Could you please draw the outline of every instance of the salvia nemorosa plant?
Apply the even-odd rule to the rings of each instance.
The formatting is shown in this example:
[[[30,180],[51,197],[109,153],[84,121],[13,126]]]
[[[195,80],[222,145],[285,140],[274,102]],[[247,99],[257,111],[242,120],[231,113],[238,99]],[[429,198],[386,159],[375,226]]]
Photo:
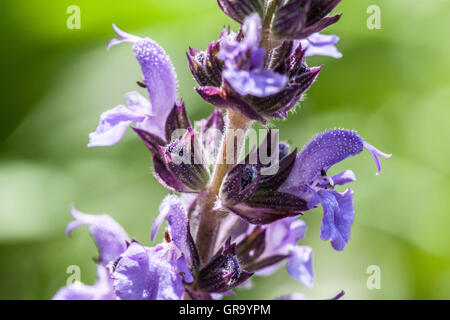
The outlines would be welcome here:
[[[114,26],[117,37],[109,42],[108,49],[122,43],[131,43],[134,54],[142,70],[143,78],[138,84],[148,91],[149,99],[136,92],[125,94],[126,105],[120,105],[103,113],[96,131],[90,134],[89,146],[110,146],[119,142],[130,127],[152,154],[154,177],[171,192],[163,201],[151,232],[153,240],[165,219],[167,224],[162,243],[149,247],[131,238],[110,216],[85,214],[72,207],[73,221],[67,227],[67,234],[86,224],[99,250],[97,282],[92,286],[77,283],[61,289],[55,299],[216,299],[233,294],[233,289],[244,285],[254,276],[267,276],[283,264],[291,276],[308,287],[313,284],[312,248],[296,244],[305,236],[306,226],[298,217],[321,205],[323,212],[320,239],[330,242],[334,250],[343,251],[348,242],[354,217],[353,192],[350,188],[341,193],[337,187],[356,180],[351,169],[330,177],[327,172],[334,165],[367,149],[372,155],[380,172],[380,158],[390,157],[368,143],[354,131],[339,129],[324,132],[316,136],[301,150],[279,141],[277,131],[270,128],[262,141],[245,153],[246,138],[255,122],[267,125],[273,118],[286,119],[318,77],[322,67],[310,67],[305,60],[309,55],[342,56],[335,46],[340,38],[319,32],[338,21],[341,15],[329,15],[341,0],[217,0],[222,11],[241,25],[235,32],[228,28],[223,29],[218,40],[211,42],[205,51],[189,48],[187,54],[188,65],[198,85],[195,90],[208,103],[213,106],[211,115],[206,119],[191,123],[184,102],[178,97],[176,73],[166,52],[153,40],[128,34]],[[295,294],[284,298],[300,297]]]

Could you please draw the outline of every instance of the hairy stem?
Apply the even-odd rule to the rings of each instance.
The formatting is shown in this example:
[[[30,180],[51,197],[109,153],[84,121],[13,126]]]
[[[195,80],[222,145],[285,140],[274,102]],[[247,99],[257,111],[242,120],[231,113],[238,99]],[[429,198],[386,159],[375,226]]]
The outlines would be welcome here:
[[[273,15],[274,14],[276,9],[280,2],[280,0],[269,0],[267,6],[263,23],[263,26],[262,26],[264,30],[269,29],[272,21]]]
[[[216,246],[217,239],[220,223],[223,217],[219,211],[213,209],[224,178],[233,165],[237,163],[238,157],[245,138],[245,134],[252,122],[239,112],[229,109],[227,113],[226,126],[217,161],[211,181],[207,189],[200,194],[198,199],[198,203],[200,218],[196,242],[202,262],[206,263],[214,253]],[[240,130],[242,134],[235,134]],[[232,155],[227,153],[233,151]]]
[[[270,29],[273,17],[274,14],[281,1],[279,0],[269,0],[268,4],[267,4],[263,21],[262,25],[262,29],[261,46],[262,48],[266,49],[265,56],[267,58],[269,53],[272,48],[277,47],[280,43],[280,41],[272,40],[270,36]]]

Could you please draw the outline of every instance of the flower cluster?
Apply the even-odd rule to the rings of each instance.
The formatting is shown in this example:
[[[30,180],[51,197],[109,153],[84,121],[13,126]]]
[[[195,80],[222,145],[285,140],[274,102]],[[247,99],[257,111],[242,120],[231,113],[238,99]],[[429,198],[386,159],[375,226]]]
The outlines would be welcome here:
[[[205,51],[189,48],[187,55],[189,68],[198,84],[196,91],[207,102],[216,107],[208,118],[194,123],[190,121],[184,102],[178,98],[176,73],[166,52],[153,40],[132,35],[113,26],[118,38],[111,40],[107,48],[129,41],[142,71],[144,81],[138,84],[147,89],[149,100],[138,92],[125,94],[126,105],[120,105],[103,113],[96,131],[90,134],[89,147],[114,145],[122,139],[126,131],[131,128],[151,152],[155,178],[172,193],[164,199],[151,231],[152,242],[163,223],[167,221],[163,242],[154,246],[147,246],[129,237],[120,225],[107,215],[89,215],[72,208],[73,220],[65,230],[70,235],[78,226],[87,225],[99,251],[97,282],[92,286],[77,283],[63,288],[55,295],[54,299],[215,299],[234,294],[233,289],[248,284],[252,276],[267,276],[284,264],[292,277],[307,286],[313,286],[312,248],[297,243],[305,236],[306,223],[297,218],[320,205],[324,208],[320,238],[341,252],[349,241],[354,217],[353,192],[350,188],[341,193],[337,188],[356,180],[351,169],[330,177],[327,173],[332,166],[367,149],[372,155],[380,172],[380,158],[391,157],[369,144],[354,131],[335,129],[318,134],[301,151],[279,140],[275,130],[269,130],[264,140],[241,159],[238,155],[244,148],[246,134],[255,120],[266,125],[271,118],[285,119],[318,77],[321,67],[309,67],[305,59],[313,54],[338,58],[342,56],[335,46],[339,40],[337,36],[318,33],[339,20],[340,15],[328,16],[341,0],[218,0],[219,7],[241,26],[236,32],[223,28],[219,40],[210,43]],[[297,299],[302,295],[294,294],[282,299]]]

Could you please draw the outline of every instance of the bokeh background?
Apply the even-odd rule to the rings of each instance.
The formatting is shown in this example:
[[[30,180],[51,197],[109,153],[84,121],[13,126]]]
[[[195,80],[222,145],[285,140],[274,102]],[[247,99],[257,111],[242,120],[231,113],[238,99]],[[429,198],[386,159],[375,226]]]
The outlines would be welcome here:
[[[217,39],[222,25],[237,26],[220,11],[214,0],[127,0],[37,0],[17,1],[7,0],[0,3],[2,39],[0,58],[1,69],[0,140],[0,299],[48,299],[66,282],[68,265],[80,265],[82,282],[94,283],[95,265],[91,258],[98,253],[85,228],[77,230],[71,238],[65,237],[64,228],[70,220],[69,208],[72,203],[87,213],[109,213],[140,241],[150,245],[149,231],[159,205],[166,192],[152,177],[149,152],[130,131],[119,145],[109,148],[87,149],[88,133],[95,129],[101,112],[122,103],[125,92],[136,90],[140,72],[129,45],[118,46],[107,52],[104,45],[113,37],[112,23],[131,33],[151,37],[162,45],[172,58],[179,76],[180,94],[185,100],[192,120],[206,117],[212,109],[193,92],[194,82],[187,66],[185,52],[188,46],[204,49],[211,40]],[[367,140],[385,152],[393,153],[393,159],[383,161],[382,175],[375,176],[376,169],[368,152],[347,161],[333,169],[353,168],[359,180],[351,185],[355,192],[356,217],[350,243],[343,253],[334,252],[329,244],[319,240],[320,210],[305,215],[309,229],[304,243],[314,248],[315,286],[309,289],[292,280],[283,269],[272,277],[256,279],[254,288],[238,291],[238,297],[268,299],[294,292],[302,292],[310,298],[329,298],[344,288],[347,299],[450,299],[450,181],[449,177],[450,99],[450,3],[446,0],[408,1],[344,0],[337,10],[344,13],[342,21],[327,31],[341,36],[339,48],[345,56],[339,60],[322,57],[309,58],[309,65],[326,65],[300,109],[285,122],[274,122],[283,138],[301,147],[315,134],[329,128],[340,127],[355,129]],[[382,30],[369,30],[366,25],[368,5],[377,4],[381,8]],[[74,4],[81,8],[81,30],[70,30],[66,28],[67,7]],[[373,264],[381,268],[381,290],[368,290],[366,269]]]

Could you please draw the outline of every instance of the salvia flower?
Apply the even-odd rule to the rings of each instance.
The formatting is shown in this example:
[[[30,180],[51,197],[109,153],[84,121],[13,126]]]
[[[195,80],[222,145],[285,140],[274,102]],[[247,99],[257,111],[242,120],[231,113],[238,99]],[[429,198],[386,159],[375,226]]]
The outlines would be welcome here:
[[[257,15],[252,15],[245,19],[243,27],[243,38],[240,42],[233,39],[223,41],[218,56],[225,64],[225,69],[222,75],[237,93],[243,96],[250,95],[260,97],[264,97],[278,93],[284,88],[287,82],[287,78],[283,75],[264,69],[264,60],[265,50],[260,48],[261,36],[261,18]]]
[[[151,153],[155,178],[172,193],[164,199],[151,229],[150,241],[154,241],[163,225],[167,222],[161,242],[149,246],[130,237],[121,226],[108,215],[90,215],[71,208],[72,220],[65,231],[70,235],[81,226],[87,226],[99,252],[96,259],[98,279],[92,286],[76,282],[60,289],[53,299],[127,299],[140,300],[217,299],[234,294],[236,289],[249,287],[253,276],[269,276],[283,266],[291,277],[309,288],[314,284],[313,249],[303,243],[307,227],[305,221],[299,217],[321,205],[323,213],[320,237],[338,251],[344,250],[349,241],[354,217],[354,192],[350,189],[340,191],[341,187],[356,180],[355,175],[350,169],[330,176],[328,172],[334,165],[367,149],[375,160],[378,174],[381,169],[380,158],[390,157],[361,138],[356,132],[342,129],[329,130],[316,136],[300,151],[289,143],[279,141],[277,130],[270,129],[261,143],[252,145],[250,151],[239,158],[246,132],[254,120],[266,124],[272,118],[284,119],[298,103],[317,78],[322,67],[308,67],[305,58],[316,55],[339,58],[343,55],[335,48],[340,37],[318,33],[339,20],[340,15],[328,16],[341,0],[218,0],[219,8],[241,25],[235,34],[230,28],[223,28],[219,40],[211,42],[205,51],[189,48],[187,55],[189,67],[199,86],[195,89],[205,101],[216,107],[206,119],[191,122],[184,102],[178,98],[176,74],[170,59],[161,46],[151,39],[134,36],[113,26],[118,38],[109,41],[108,48],[124,42],[131,43],[134,55],[141,68],[143,79],[138,85],[147,90],[148,98],[135,91],[125,95],[125,103],[103,113],[97,128],[89,137],[89,147],[117,145],[130,126]],[[302,294],[295,293],[279,299],[293,300],[306,299]],[[231,151],[234,163],[227,163]],[[236,134],[238,130],[244,133],[240,139]],[[342,291],[333,300],[343,297]],[[235,150],[228,150],[230,144]]]
[[[128,125],[134,122],[139,126],[148,130],[160,137],[164,135],[164,127],[168,115],[177,101],[177,85],[176,74],[170,59],[162,48],[155,42],[148,38],[142,38],[128,34],[113,25],[114,30],[120,38],[111,40],[108,45],[108,49],[118,44],[125,42],[129,42],[133,43],[133,52],[142,69],[145,83],[150,99],[150,103],[143,97],[136,93],[128,94],[127,99],[129,107],[119,106],[104,113],[101,117],[100,123],[96,131],[90,135],[90,146],[106,146],[115,144],[122,138]]]
[[[237,170],[244,174],[245,167],[238,165],[232,169],[225,180],[223,190],[222,205],[251,223],[258,224],[267,224],[285,217],[299,215],[314,208],[321,203],[325,211],[322,223],[321,236],[323,240],[331,240],[332,246],[337,250],[343,250],[350,237],[350,229],[353,222],[354,211],[353,206],[353,191],[349,189],[343,193],[334,190],[334,186],[346,184],[355,180],[353,172],[349,170],[329,178],[326,173],[334,164],[361,153],[365,146],[376,159],[378,174],[381,169],[379,157],[387,158],[391,156],[381,152],[366,142],[353,131],[343,130],[330,130],[314,138],[302,151],[297,157],[297,150],[280,160],[280,168],[276,174],[266,177],[243,198],[238,194],[229,194],[228,190],[237,184],[233,180]],[[255,175],[255,179],[262,178]]]
[[[79,212],[74,207],[71,212],[75,220],[68,225],[67,232],[72,233],[75,228],[86,224],[100,252],[98,270],[98,282],[92,286],[88,286],[78,283],[63,288],[55,295],[54,299],[146,299],[181,299],[184,293],[184,283],[189,283],[193,281],[191,271],[197,263],[196,255],[191,252],[194,245],[190,244],[191,239],[187,224],[187,214],[180,199],[174,196],[168,196],[161,205],[159,217],[155,221],[151,237],[154,237],[164,219],[168,221],[168,232],[164,242],[154,247],[147,247],[134,240],[130,240],[120,225],[107,215],[91,215]]]
[[[218,107],[236,109],[250,119],[266,123],[268,118],[282,118],[287,116],[287,112],[293,108],[300,100],[303,95],[315,81],[322,67],[310,68],[305,64],[305,51],[299,43],[295,44],[291,41],[284,42],[269,52],[260,47],[261,21],[258,15],[252,15],[245,19],[242,29],[237,35],[224,29],[220,41],[211,43],[206,52],[191,49],[188,58],[191,70],[201,87],[196,90],[204,100]]]
[[[290,175],[280,189],[297,196],[307,201],[308,209],[312,209],[320,203],[324,210],[321,231],[321,240],[330,240],[334,249],[343,250],[350,237],[350,229],[353,222],[354,211],[353,202],[353,190],[347,189],[343,194],[335,190],[335,186],[343,185],[355,181],[355,176],[352,171],[347,170],[332,177],[327,177],[327,172],[333,165],[350,157],[357,155],[363,151],[364,147],[368,149],[376,160],[378,173],[381,169],[379,157],[387,158],[391,156],[381,152],[366,142],[354,131],[342,130],[331,130],[315,137],[302,151],[298,156]]]

